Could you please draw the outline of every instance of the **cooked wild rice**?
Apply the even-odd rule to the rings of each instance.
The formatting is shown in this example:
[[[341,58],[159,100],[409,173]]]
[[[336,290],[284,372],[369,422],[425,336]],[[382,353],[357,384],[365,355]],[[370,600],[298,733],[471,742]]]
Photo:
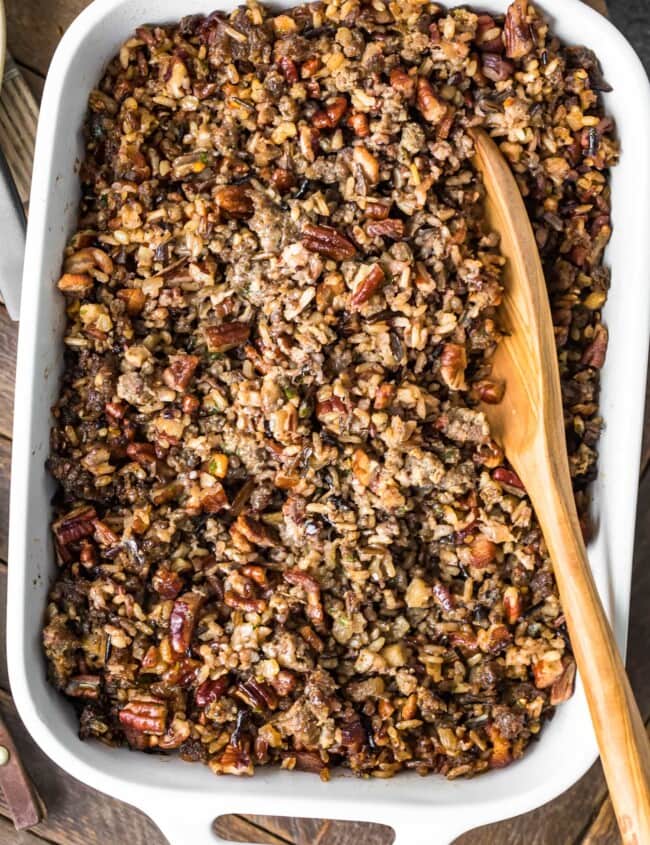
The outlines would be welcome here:
[[[608,170],[619,154],[597,92],[607,89],[591,51],[562,46],[527,0],[514,1],[504,19],[424,2],[330,0],[274,16],[257,4],[168,26],[143,26],[124,44],[89,99],[79,227],[68,248],[59,287],[67,298],[66,368],[55,416],[49,470],[60,483],[54,534],[59,565],[43,637],[52,680],[78,707],[82,736],[152,751],[177,749],[184,759],[206,761],[215,773],[249,773],[264,763],[328,774],[334,764],[383,778],[405,768],[457,777],[504,765],[519,757],[557,704],[571,695],[575,670],[549,561],[526,493],[491,436],[477,401],[498,401],[504,388],[490,379],[490,357],[497,342],[501,259],[496,238],[485,231],[468,127],[482,125],[498,140],[520,183],[544,260],[556,329],[572,474],[581,514],[596,467],[598,377],[608,337],[599,317],[610,279],[601,261],[610,232]]]

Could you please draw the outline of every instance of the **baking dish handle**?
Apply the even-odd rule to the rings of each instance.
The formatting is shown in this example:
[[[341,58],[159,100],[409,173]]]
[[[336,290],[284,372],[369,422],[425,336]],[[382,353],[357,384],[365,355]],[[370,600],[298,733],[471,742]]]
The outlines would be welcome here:
[[[0,232],[2,240],[0,247],[0,287],[9,316],[15,322],[19,318],[22,272],[25,244],[25,214],[4,154],[0,151]]]
[[[176,809],[171,808],[162,810],[159,806],[153,811],[145,810],[150,817],[160,829],[171,845],[256,845],[256,843],[250,843],[234,842],[224,839],[215,832],[212,826],[215,819],[224,813],[215,812],[209,801],[202,802],[203,806],[199,806],[186,802],[181,799]]]
[[[153,813],[150,809],[148,813],[164,834],[170,845],[238,845],[255,845],[255,843],[236,843],[223,838],[212,829],[213,820],[222,813],[215,813],[209,802],[202,802],[205,806],[193,806],[181,801],[179,809],[164,811],[157,805]],[[455,839],[469,828],[456,818],[442,821],[437,819],[430,822],[420,821],[404,821],[398,822],[383,818],[376,820],[391,827],[396,834],[392,845],[451,845]]]

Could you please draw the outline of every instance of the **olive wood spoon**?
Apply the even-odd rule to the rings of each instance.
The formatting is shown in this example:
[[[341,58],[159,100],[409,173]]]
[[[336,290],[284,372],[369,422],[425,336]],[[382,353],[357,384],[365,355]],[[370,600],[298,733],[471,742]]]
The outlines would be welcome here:
[[[587,698],[608,786],[624,845],[650,845],[650,743],[592,575],[576,511],[568,463],[556,347],[547,290],[534,235],[517,183],[497,146],[483,130],[474,130],[475,164],[486,188],[485,215],[489,228],[500,236],[502,253],[506,259],[503,276],[504,290],[499,319],[505,334],[493,356],[493,376],[506,382],[505,395],[499,404],[482,404],[493,434],[522,481],[534,507],[552,561],[575,658]]]

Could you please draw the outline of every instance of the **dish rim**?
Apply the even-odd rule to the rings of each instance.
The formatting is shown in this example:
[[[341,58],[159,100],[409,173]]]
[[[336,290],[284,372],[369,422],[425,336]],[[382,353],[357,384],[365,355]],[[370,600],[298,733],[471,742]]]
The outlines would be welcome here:
[[[9,671],[15,703],[26,726],[38,744],[63,769],[93,787],[140,807],[161,820],[160,803],[166,793],[180,792],[195,805],[211,792],[207,787],[195,790],[188,784],[172,787],[134,784],[124,772],[121,776],[91,766],[80,751],[66,745],[37,710],[31,694],[29,671],[25,661],[26,605],[29,599],[28,579],[24,570],[27,559],[27,466],[34,457],[31,435],[33,424],[33,393],[40,379],[37,361],[39,315],[43,290],[49,274],[44,264],[44,249],[52,227],[45,215],[48,193],[57,177],[53,148],[66,116],[60,110],[63,86],[90,34],[98,28],[106,16],[127,5],[128,0],[96,0],[79,15],[62,38],[51,65],[44,92],[37,140],[23,285],[22,317],[17,360],[17,383],[28,386],[16,392],[12,468],[9,558],[15,562],[9,567],[7,629],[18,634],[18,648],[9,648]],[[595,759],[596,748],[593,736],[575,759],[562,765],[555,780],[540,783],[518,795],[504,793],[500,798],[442,807],[432,800],[436,820],[457,834],[472,827],[524,812],[549,800],[575,782]],[[394,798],[389,787],[375,789],[376,800],[366,803],[330,785],[310,797],[291,795],[292,815],[302,808],[304,814],[381,821],[403,829],[417,805]],[[616,46],[621,63],[625,64],[628,83],[638,88],[641,105],[641,133],[650,138],[650,89],[645,72],[633,49],[612,24],[579,0],[542,0],[538,5],[552,16],[571,11]],[[269,787],[269,777],[260,773],[252,780],[272,794],[265,798],[258,787],[242,790],[226,785],[223,778],[212,791],[213,795],[223,794],[233,807],[249,806],[251,799],[238,793],[243,790],[254,795],[255,809],[277,814],[281,801],[286,808],[288,799]],[[642,419],[638,419],[630,438],[626,463],[638,465]],[[624,645],[629,609],[625,607],[615,617],[619,645]],[[650,196],[650,168],[647,161],[639,179],[646,185],[640,196]],[[650,238],[650,203],[640,209],[643,229]],[[431,824],[432,809],[417,807],[422,825]],[[644,336],[647,344],[650,297],[646,291]],[[635,369],[635,381],[640,384],[645,377],[645,362]],[[186,6],[229,6],[233,4],[193,1]],[[133,5],[153,8],[152,0]],[[463,806],[463,821],[457,822],[459,806]],[[505,0],[493,0],[492,5],[505,6]],[[484,777],[497,779],[501,773],[491,773]],[[630,509],[636,500],[636,494],[628,500]],[[645,270],[650,269],[650,261],[645,258]],[[35,313],[37,320],[26,319]],[[629,598],[630,582],[625,592]]]

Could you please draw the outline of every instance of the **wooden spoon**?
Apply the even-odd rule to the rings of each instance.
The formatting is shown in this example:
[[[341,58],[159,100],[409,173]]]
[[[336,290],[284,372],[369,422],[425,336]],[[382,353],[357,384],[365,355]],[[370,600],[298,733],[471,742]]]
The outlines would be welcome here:
[[[532,228],[517,183],[496,145],[482,130],[475,130],[476,164],[486,188],[485,214],[490,229],[501,236],[501,252],[507,260],[503,273],[504,293],[499,315],[506,333],[493,358],[493,376],[507,383],[502,403],[482,405],[494,435],[523,483],[535,509],[553,565],[575,657],[586,694],[614,809],[625,845],[650,845],[650,744],[619,653],[592,576],[575,507],[567,455],[556,347],[546,285]]]

